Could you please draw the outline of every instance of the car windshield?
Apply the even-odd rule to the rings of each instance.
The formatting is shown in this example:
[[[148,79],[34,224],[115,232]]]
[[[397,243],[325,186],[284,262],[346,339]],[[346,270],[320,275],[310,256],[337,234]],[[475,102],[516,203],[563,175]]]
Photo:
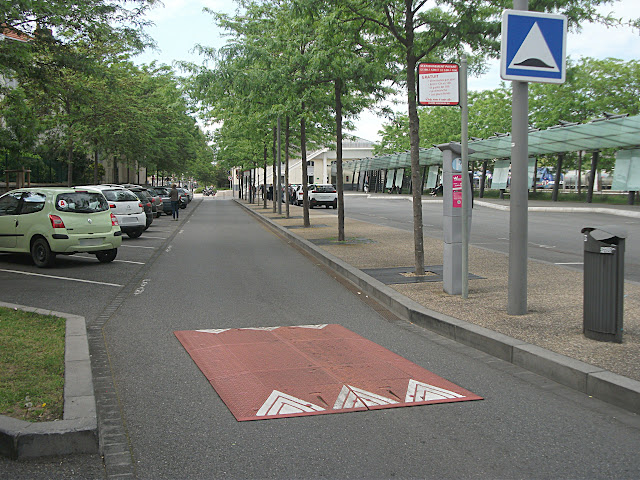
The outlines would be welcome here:
[[[94,213],[106,211],[110,208],[105,198],[101,193],[93,192],[74,192],[72,193],[57,194],[55,205],[57,211],[79,213]]]
[[[120,189],[121,190],[104,190],[103,193],[107,200],[112,201],[118,202],[129,201],[139,201],[137,197],[133,193],[128,190],[124,190]]]
[[[331,193],[335,192],[335,188],[331,185],[316,185],[314,189],[316,191],[322,193]]]

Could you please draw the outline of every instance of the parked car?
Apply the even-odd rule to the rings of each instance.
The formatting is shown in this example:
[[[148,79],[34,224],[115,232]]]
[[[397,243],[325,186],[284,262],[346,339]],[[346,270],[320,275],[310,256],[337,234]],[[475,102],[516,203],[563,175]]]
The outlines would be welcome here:
[[[147,192],[151,195],[152,201],[156,208],[156,218],[160,216],[163,212],[163,202],[162,197],[159,192],[156,191],[154,187],[145,187],[147,188]]]
[[[189,197],[190,193],[187,189],[180,187],[177,188],[180,196],[180,208],[184,209],[189,204],[191,200],[190,195]]]
[[[99,190],[107,199],[110,209],[115,215],[121,228],[122,232],[127,234],[130,238],[138,238],[142,234],[146,227],[146,217],[142,203],[134,193],[122,186],[116,185],[97,185],[91,186],[77,187],[80,188],[91,188]]]
[[[118,248],[122,243],[121,231],[116,217],[110,210],[107,200],[98,190],[81,187],[70,188],[54,187],[31,187],[10,191],[0,197],[0,251],[30,253],[36,267],[48,267],[54,265],[56,254],[69,255],[80,252],[89,252],[95,254],[100,263],[108,263],[116,258]]]
[[[163,212],[167,215],[172,215],[172,210],[170,196],[170,192],[171,188],[164,186],[160,186],[158,187],[154,187],[155,190],[161,194],[163,205]],[[186,199],[184,194],[179,195],[180,208],[186,208]]]
[[[187,203],[190,203],[191,200],[193,200],[193,194],[192,190],[188,188],[185,186],[186,187],[181,187],[187,195],[188,201]],[[179,189],[180,191],[180,188]]]
[[[303,205],[303,185],[297,185],[295,190],[294,193],[294,202],[292,202],[296,205],[301,206]]]
[[[134,193],[138,198],[142,202],[146,218],[145,230],[148,229],[157,213],[157,209],[153,201],[151,196],[145,187],[137,186],[138,185],[125,184],[124,187]]]
[[[315,184],[310,186],[308,190],[309,200],[309,207],[312,208],[316,206],[323,205],[327,208],[332,207],[335,209],[337,208],[337,192],[334,186],[330,184]]]

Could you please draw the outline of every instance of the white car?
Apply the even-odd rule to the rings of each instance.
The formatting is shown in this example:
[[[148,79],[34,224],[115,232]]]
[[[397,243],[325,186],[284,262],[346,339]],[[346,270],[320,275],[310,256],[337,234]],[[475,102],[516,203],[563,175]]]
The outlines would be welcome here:
[[[314,184],[309,186],[308,190],[309,202],[309,208],[312,208],[316,206],[323,205],[327,208],[332,207],[335,209],[337,208],[337,192],[335,187],[331,184]]]
[[[146,216],[143,205],[139,198],[132,192],[122,186],[112,185],[95,185],[93,186],[77,187],[80,188],[90,188],[99,190],[104,195],[108,202],[112,212],[116,217],[123,233],[125,233],[131,238],[137,238],[144,232],[146,225]]]

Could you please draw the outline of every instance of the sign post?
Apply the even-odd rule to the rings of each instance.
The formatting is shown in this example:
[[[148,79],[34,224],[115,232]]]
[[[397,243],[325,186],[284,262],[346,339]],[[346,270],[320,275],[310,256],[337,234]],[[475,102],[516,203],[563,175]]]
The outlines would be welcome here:
[[[523,315],[527,313],[528,176],[528,82],[549,83],[564,83],[566,71],[566,36],[567,18],[562,15],[553,15],[527,11],[528,7],[528,0],[513,0],[514,10],[505,10],[503,14],[502,31],[501,79],[512,81],[512,145],[510,207],[510,232],[508,288],[508,304],[507,313],[511,315]]]
[[[418,103],[422,106],[454,106],[459,104],[459,65],[453,64],[419,63],[418,68]]]

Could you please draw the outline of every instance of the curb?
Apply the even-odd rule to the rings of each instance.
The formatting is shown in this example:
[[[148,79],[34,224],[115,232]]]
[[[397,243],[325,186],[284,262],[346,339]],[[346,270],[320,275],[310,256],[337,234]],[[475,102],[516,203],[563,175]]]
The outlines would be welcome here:
[[[34,423],[0,415],[0,455],[14,459],[29,458],[77,453],[98,453],[97,415],[85,321],[85,317],[13,304],[0,302],[0,307],[12,308],[44,315],[52,315],[66,319],[65,355],[64,411],[62,420]]]
[[[359,270],[261,215],[235,198],[236,203],[266,225],[360,288],[363,292],[372,297],[400,317],[419,326],[545,377],[556,382],[634,413],[640,414],[640,382],[528,343],[507,336],[468,322],[433,311],[408,298]]]

